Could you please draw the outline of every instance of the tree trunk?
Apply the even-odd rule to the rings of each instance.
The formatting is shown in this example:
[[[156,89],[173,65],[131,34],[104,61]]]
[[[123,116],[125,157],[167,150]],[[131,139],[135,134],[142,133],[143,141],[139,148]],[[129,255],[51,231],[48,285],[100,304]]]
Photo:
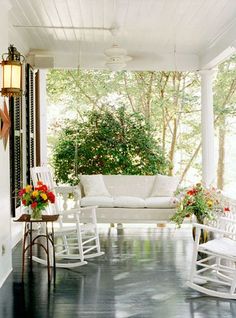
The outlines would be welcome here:
[[[169,154],[170,165],[169,170],[169,175],[172,176],[173,174],[174,162],[174,158],[175,150],[177,139],[177,120],[175,117],[174,122],[173,133],[172,137],[171,148]]]

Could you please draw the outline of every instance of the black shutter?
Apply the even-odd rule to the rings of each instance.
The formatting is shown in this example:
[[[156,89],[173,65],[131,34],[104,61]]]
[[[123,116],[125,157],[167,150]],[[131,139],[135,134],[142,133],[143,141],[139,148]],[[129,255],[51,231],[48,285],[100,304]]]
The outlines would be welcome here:
[[[34,87],[34,72],[32,68],[28,63],[26,66],[26,179],[27,183],[30,183],[30,169],[31,167],[35,166],[35,108]]]
[[[23,164],[22,141],[22,97],[10,97],[9,102],[9,111],[11,118],[10,144],[10,180],[11,202],[11,212],[12,216],[15,216],[15,209],[20,205],[20,201],[18,197],[18,193],[23,183]]]
[[[35,109],[34,86],[35,88],[34,79],[34,72],[28,63],[26,66],[25,79],[25,105],[22,104],[23,98],[21,97],[10,97],[9,102],[9,111],[11,119],[10,144],[10,180],[11,202],[11,208],[12,216],[15,217],[15,209],[20,205],[20,201],[18,195],[19,190],[24,186],[23,182],[30,183],[30,168],[35,165]],[[23,144],[23,134],[24,136],[25,144]],[[23,106],[25,109],[24,113],[22,110]],[[25,158],[27,162],[23,162]],[[25,116],[23,121],[23,115]]]

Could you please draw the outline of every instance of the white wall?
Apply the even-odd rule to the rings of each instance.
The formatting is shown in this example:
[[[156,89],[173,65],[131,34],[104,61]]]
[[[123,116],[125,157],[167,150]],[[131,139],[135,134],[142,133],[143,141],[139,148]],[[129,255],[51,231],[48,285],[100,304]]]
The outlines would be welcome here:
[[[2,140],[0,140],[0,288],[12,269],[12,262],[11,239],[11,228],[10,205],[10,184],[9,161],[9,142],[6,150],[4,150]],[[0,3],[1,10],[0,11],[0,28],[1,32],[0,41],[0,52],[1,54],[7,51],[8,46],[8,9],[9,11],[8,1],[1,0]],[[4,98],[0,97],[0,107],[3,108],[3,99]],[[2,78],[1,73],[0,78]]]

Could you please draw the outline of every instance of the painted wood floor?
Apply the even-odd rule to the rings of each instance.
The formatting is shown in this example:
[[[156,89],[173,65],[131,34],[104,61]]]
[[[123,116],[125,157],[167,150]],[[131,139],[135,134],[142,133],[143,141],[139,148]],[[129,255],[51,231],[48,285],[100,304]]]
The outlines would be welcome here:
[[[14,250],[13,257],[13,272],[0,290],[0,318],[22,317],[51,318],[72,318],[76,317],[85,318],[126,318],[130,317],[137,318],[187,318],[236,317],[236,301],[221,300],[209,297],[185,287],[185,282],[188,275],[192,250],[191,229],[176,230],[172,228],[143,227],[138,224],[137,228],[128,226],[118,234],[114,227],[109,232],[107,227],[102,227],[100,233],[102,248],[105,252],[105,256],[89,261],[88,265],[71,270],[57,269],[56,281],[55,285],[48,286],[46,269],[41,265],[34,263],[33,273],[25,275],[25,283],[21,284],[21,247],[20,243]]]

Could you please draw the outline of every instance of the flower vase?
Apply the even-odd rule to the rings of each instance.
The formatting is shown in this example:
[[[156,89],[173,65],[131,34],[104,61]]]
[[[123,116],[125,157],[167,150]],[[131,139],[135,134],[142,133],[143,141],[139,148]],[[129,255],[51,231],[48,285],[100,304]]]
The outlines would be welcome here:
[[[37,208],[33,208],[32,210],[30,219],[33,220],[42,220],[42,210]]]
[[[209,232],[207,230],[203,229],[201,229],[199,244],[202,244],[208,242],[209,236]],[[192,235],[195,242],[196,234],[196,229],[194,226],[192,229]],[[202,224],[204,224],[204,219],[201,219],[197,218],[197,223]]]

